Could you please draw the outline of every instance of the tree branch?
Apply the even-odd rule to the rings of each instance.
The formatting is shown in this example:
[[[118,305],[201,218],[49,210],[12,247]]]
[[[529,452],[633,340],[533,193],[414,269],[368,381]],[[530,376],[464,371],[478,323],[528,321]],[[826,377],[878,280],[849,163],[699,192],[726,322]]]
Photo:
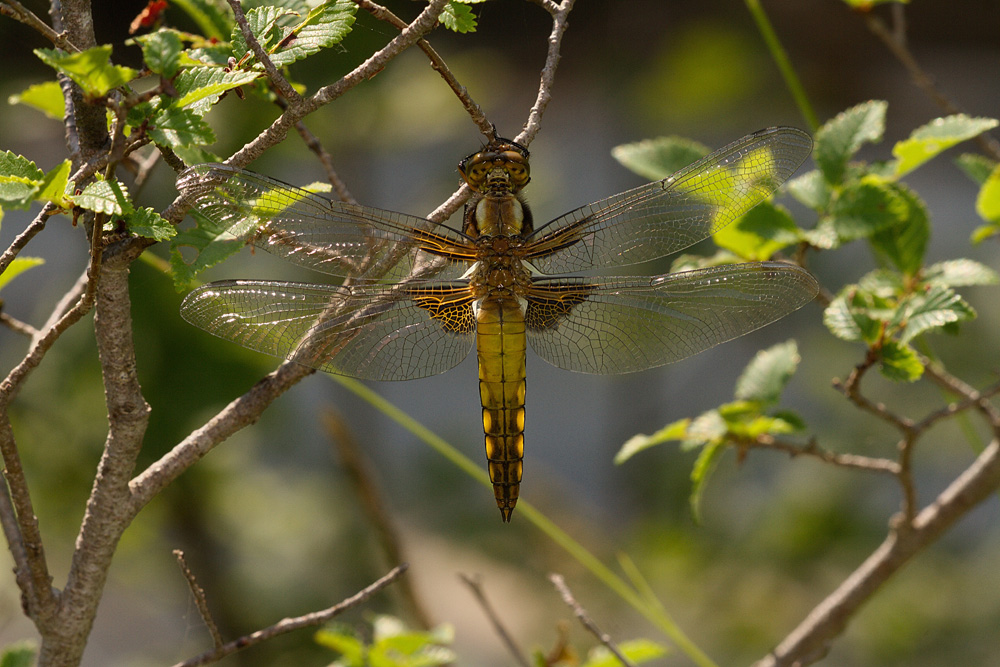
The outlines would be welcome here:
[[[341,613],[362,603],[379,591],[392,583],[401,576],[409,566],[405,563],[396,567],[387,574],[356,594],[329,608],[294,618],[286,618],[271,626],[227,643],[222,646],[175,665],[174,667],[195,667],[213,663],[227,656],[275,637],[303,628],[323,625]]]
[[[947,529],[1000,487],[1000,426],[994,426],[994,439],[970,467],[957,478],[929,505],[920,512],[911,523],[897,522],[883,543],[833,592],[816,607],[778,646],[771,654],[756,663],[754,667],[778,667],[810,664],[823,656],[832,640],[841,634],[858,610],[885,582],[922,549],[932,543]]]

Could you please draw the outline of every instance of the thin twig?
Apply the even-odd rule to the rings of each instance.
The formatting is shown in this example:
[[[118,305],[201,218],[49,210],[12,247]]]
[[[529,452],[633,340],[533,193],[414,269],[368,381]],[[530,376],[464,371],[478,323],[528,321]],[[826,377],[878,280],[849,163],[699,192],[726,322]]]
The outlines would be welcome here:
[[[956,478],[931,504],[924,508],[904,530],[893,530],[876,550],[805,618],[769,655],[755,663],[755,667],[787,667],[810,664],[823,655],[832,641],[841,634],[862,605],[870,599],[889,578],[917,554],[1000,487],[1000,435],[987,446],[974,463]]]
[[[175,557],[188,584],[189,589],[193,596],[200,615],[208,629],[216,649],[222,648],[224,641],[218,628],[210,612],[204,590],[198,583],[195,576],[188,566],[182,550],[176,549],[172,552]]]
[[[17,333],[33,338],[39,335],[39,331],[32,326],[4,312],[0,312],[0,324]]]
[[[243,10],[240,0],[227,0],[234,13],[235,19],[248,45],[267,74],[269,79],[281,95],[294,105],[299,106],[302,102],[302,98],[282,74],[278,70],[255,36],[250,28]]]
[[[69,41],[65,34],[58,33],[33,13],[16,0],[4,0],[0,5],[0,14],[9,16],[35,29],[56,46],[72,53],[81,51]]]
[[[405,558],[400,537],[387,510],[370,465],[347,425],[339,414],[330,407],[321,414],[321,421],[336,449],[343,467],[354,483],[361,506],[370,523],[374,527],[385,561],[389,563],[405,562]],[[433,628],[430,617],[417,595],[410,579],[403,579],[398,588],[404,603],[414,617],[416,624],[425,629]]]
[[[499,637],[517,663],[523,667],[530,667],[529,661],[506,628],[493,607],[488,600],[483,590],[480,577],[463,574],[459,574],[460,578],[469,588]]]
[[[846,454],[834,452],[821,448],[813,440],[805,446],[781,440],[765,433],[757,438],[736,440],[736,445],[745,447],[769,449],[786,452],[793,457],[806,456],[816,458],[824,462],[843,467],[890,474],[895,476],[899,474],[900,470],[899,464],[892,460],[853,454]]]
[[[396,567],[383,577],[354,595],[327,609],[292,618],[286,618],[273,625],[235,640],[185,661],[178,663],[173,667],[196,667],[216,662],[227,656],[270,639],[303,628],[321,626],[345,611],[362,603],[379,591],[392,583],[401,576],[409,566],[405,563]]]
[[[833,380],[833,385],[858,407],[870,413],[891,424],[904,433],[910,433],[914,427],[913,422],[907,418],[899,416],[892,412],[881,402],[872,402],[860,393],[860,382],[865,373],[876,363],[878,357],[876,352],[869,350],[865,359],[852,370],[846,381],[842,382],[838,379]]]
[[[460,84],[441,57],[426,39],[419,39],[416,44],[428,57],[434,70],[438,72],[455,94],[483,135],[491,138],[494,126],[487,118],[481,107],[472,99],[466,87]],[[406,23],[386,8],[368,0],[354,0],[361,8],[366,10],[376,18],[387,22],[400,30],[406,27]]]
[[[539,87],[535,102],[529,112],[528,118],[523,129],[515,139],[519,143],[528,146],[540,130],[541,119],[551,98],[551,90],[554,84],[555,74],[561,55],[561,45],[563,36],[568,26],[568,15],[572,9],[575,0],[564,0],[558,4],[550,2],[537,2],[552,15],[553,25],[548,41],[549,45],[544,65],[541,72]]]
[[[44,229],[49,217],[58,212],[58,207],[54,204],[50,202],[45,205],[42,209],[20,234],[18,235],[0,257],[0,275],[4,272],[13,260],[30,241],[36,235]]]
[[[941,108],[948,114],[962,113],[960,107],[938,89],[932,76],[921,67],[906,44],[905,37],[905,30],[901,21],[903,15],[901,10],[894,14],[898,17],[896,30],[891,30],[882,19],[871,12],[863,12],[863,16],[867,27],[889,50],[906,69],[916,85]],[[1000,161],[1000,142],[987,133],[982,133],[975,138],[980,147],[995,159]]]
[[[291,127],[302,118],[336,99],[358,84],[374,76],[385,67],[388,62],[411,46],[437,25],[438,19],[448,0],[431,0],[418,17],[384,47],[378,51],[349,73],[333,84],[320,88],[315,94],[292,106],[256,137],[225,161],[228,165],[242,168],[261,155],[264,151],[283,140]]]
[[[601,631],[587,613],[580,603],[574,598],[563,577],[558,574],[550,574],[549,578],[560,594],[563,600],[567,604],[584,627],[600,641],[625,667],[634,667],[632,662],[627,659],[619,650],[613,641],[610,635]]]

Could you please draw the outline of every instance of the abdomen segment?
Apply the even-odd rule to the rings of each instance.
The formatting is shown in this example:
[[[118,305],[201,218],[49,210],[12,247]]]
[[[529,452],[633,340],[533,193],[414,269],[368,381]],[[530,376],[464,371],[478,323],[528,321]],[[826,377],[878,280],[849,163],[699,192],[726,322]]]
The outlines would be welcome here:
[[[490,476],[494,489],[496,501],[504,521],[508,523],[517,500],[522,472],[525,386],[525,351],[526,347],[524,313],[518,301],[510,297],[487,298],[481,302],[477,315],[477,349],[486,451]]]

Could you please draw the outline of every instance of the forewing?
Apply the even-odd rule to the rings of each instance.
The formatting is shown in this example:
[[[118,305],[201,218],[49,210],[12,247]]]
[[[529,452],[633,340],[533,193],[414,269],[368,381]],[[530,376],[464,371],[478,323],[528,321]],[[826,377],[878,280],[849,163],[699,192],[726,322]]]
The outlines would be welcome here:
[[[344,287],[301,283],[238,280],[212,283],[193,290],[182,303],[181,314],[186,321],[222,338],[256,351],[284,358],[332,373],[370,380],[406,380],[438,374],[455,366],[468,355],[475,338],[472,298],[465,283],[415,282],[400,287],[366,284]]]
[[[416,267],[424,268],[437,257],[445,256],[457,260],[472,259],[472,250],[460,233],[422,218],[329,199],[257,174],[220,164],[206,163],[189,168],[180,174],[177,183],[178,190],[202,213],[233,236],[295,263],[329,274],[364,280],[375,280],[391,277],[398,279],[411,275]],[[443,278],[456,277],[463,269],[451,261],[438,275]]]
[[[750,332],[783,317],[815,298],[819,286],[811,274],[797,266],[776,261],[730,265],[653,277],[540,279],[529,289],[526,315],[527,337],[533,350],[549,363],[568,370],[599,374],[618,374],[638,371],[674,362]]]
[[[622,266],[653,260],[680,250],[704,239],[729,224],[773,193],[801,164],[811,152],[812,141],[808,134],[789,126],[758,131],[722,148],[665,179],[624,192],[565,214],[535,231],[531,237],[527,260],[543,274],[566,273],[610,266]]]

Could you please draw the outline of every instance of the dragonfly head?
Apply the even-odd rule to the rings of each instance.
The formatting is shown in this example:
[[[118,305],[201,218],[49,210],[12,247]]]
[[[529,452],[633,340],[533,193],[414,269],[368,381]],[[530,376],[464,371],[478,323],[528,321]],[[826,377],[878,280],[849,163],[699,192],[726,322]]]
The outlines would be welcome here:
[[[460,161],[458,166],[460,174],[473,190],[480,193],[511,194],[519,192],[530,180],[529,153],[525,147],[511,140],[496,138],[480,151]]]

